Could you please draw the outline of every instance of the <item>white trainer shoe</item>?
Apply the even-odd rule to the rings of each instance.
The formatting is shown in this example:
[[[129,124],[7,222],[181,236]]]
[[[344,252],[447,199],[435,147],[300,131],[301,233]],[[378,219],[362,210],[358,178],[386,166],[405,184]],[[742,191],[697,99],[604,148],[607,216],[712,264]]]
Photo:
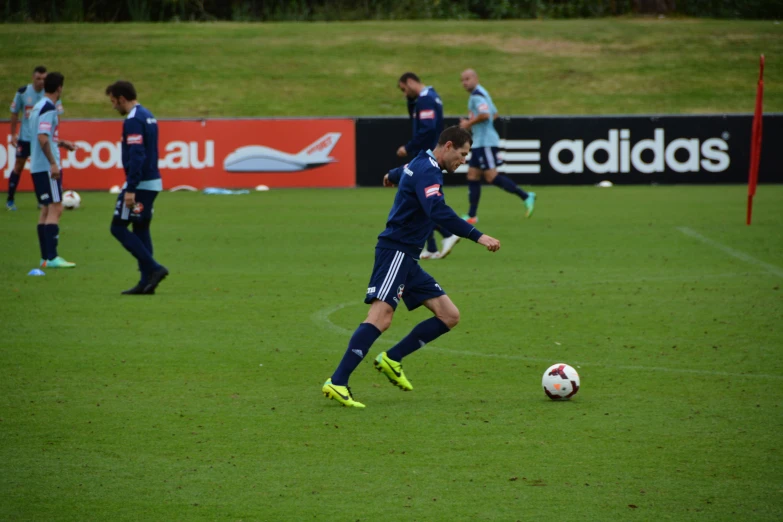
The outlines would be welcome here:
[[[452,250],[455,245],[459,242],[461,238],[455,234],[451,236],[442,240],[441,249],[437,258],[437,259],[441,259],[446,257]]]
[[[426,260],[435,258],[437,259],[440,254],[439,252],[429,252],[426,248],[421,251],[419,260]]]

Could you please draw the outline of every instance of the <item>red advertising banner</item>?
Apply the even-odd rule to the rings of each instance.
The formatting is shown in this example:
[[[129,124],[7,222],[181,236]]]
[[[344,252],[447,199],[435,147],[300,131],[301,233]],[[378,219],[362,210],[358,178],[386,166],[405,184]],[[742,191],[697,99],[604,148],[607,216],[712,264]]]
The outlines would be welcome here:
[[[302,119],[298,120],[241,120],[159,121],[159,166],[165,189],[180,185],[189,185],[194,187],[249,188],[261,185],[272,187],[355,187],[355,121],[350,119]],[[114,185],[123,185],[125,178],[121,158],[122,120],[106,121],[67,120],[60,122],[59,138],[73,141],[81,148],[72,152],[62,150],[65,189],[107,190]],[[0,147],[0,170],[7,179],[14,165],[15,151],[11,144],[10,123],[0,121],[0,136],[6,136],[5,147]],[[23,175],[20,190],[32,190],[31,176]]]

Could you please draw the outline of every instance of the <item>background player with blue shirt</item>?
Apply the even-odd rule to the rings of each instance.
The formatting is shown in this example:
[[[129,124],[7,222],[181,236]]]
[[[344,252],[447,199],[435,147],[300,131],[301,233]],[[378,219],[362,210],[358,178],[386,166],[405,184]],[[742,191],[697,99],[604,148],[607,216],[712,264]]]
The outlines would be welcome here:
[[[446,203],[443,194],[443,170],[452,173],[465,162],[471,143],[470,133],[455,126],[447,129],[442,133],[434,150],[422,151],[407,165],[389,173],[383,183],[388,185],[399,179],[399,185],[393,206],[388,216],[386,228],[378,237],[375,253],[375,262],[364,302],[371,305],[367,318],[356,330],[350,340],[346,351],[334,374],[323,384],[322,391],[326,397],[334,399],[346,406],[363,408],[364,404],[355,401],[348,386],[348,378],[366,355],[374,342],[391,324],[397,306],[402,300],[410,311],[424,304],[435,316],[416,325],[408,335],[388,351],[378,355],[374,362],[375,367],[389,379],[391,383],[405,391],[414,389],[402,371],[401,359],[454,328],[459,323],[459,311],[437,282],[419,266],[418,257],[435,223],[439,224],[486,247],[489,251],[494,252],[500,248],[500,241],[482,233],[459,217]]]
[[[59,140],[59,119],[57,104],[62,94],[64,83],[64,76],[56,71],[47,75],[44,81],[44,97],[31,109],[29,125],[35,135],[30,144],[31,172],[36,195],[41,208],[37,227],[42,267],[53,268],[73,268],[75,264],[67,261],[58,255],[57,249],[59,238],[59,220],[63,212],[62,199],[63,179],[59,149],[76,150],[75,145],[71,141]]]
[[[462,87],[470,93],[468,105],[469,119],[462,119],[459,126],[464,129],[471,129],[473,134],[473,145],[467,178],[469,191],[469,213],[462,217],[472,224],[478,223],[477,212],[481,190],[481,181],[482,177],[489,183],[493,184],[510,193],[518,195],[526,205],[526,216],[529,217],[533,214],[536,194],[532,192],[526,192],[520,188],[508,177],[497,172],[497,167],[503,163],[498,157],[500,139],[493,122],[497,115],[497,110],[488,92],[479,83],[477,73],[471,69],[466,69],[461,76]]]
[[[163,187],[158,166],[158,128],[157,121],[150,111],[138,103],[135,87],[128,81],[118,81],[106,88],[106,93],[110,98],[113,108],[124,116],[121,147],[122,151],[122,161],[126,175],[126,181],[116,203],[111,228],[112,235],[137,259],[140,279],[136,286],[121,293],[125,295],[154,294],[157,286],[169,274],[168,270],[153,258],[153,247],[150,232],[154,201]],[[128,224],[132,224],[132,232],[128,230]]]
[[[12,211],[17,210],[14,201],[16,192],[25,163],[30,154],[30,142],[36,137],[34,130],[30,126],[30,117],[33,107],[44,97],[44,82],[47,70],[45,66],[38,66],[33,70],[32,83],[18,89],[10,106],[11,118],[10,127],[11,143],[16,149],[16,160],[9,181],[6,208]],[[63,112],[61,101],[57,100],[55,105],[59,115]],[[20,131],[17,137],[16,129],[21,119]]]
[[[416,74],[411,72],[405,72],[398,80],[398,87],[406,97],[408,110],[413,126],[412,139],[405,145],[399,147],[397,151],[397,157],[415,157],[422,151],[435,148],[443,128],[443,106],[442,101],[433,87],[424,85]],[[427,238],[427,247],[421,252],[420,259],[438,259],[445,258],[461,238],[436,225],[435,229],[443,235],[442,247],[439,252],[433,233]]]

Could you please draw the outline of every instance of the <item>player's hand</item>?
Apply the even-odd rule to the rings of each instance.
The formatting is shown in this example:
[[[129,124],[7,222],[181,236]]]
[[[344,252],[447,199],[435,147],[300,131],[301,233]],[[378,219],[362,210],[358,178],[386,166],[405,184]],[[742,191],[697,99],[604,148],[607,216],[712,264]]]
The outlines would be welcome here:
[[[59,142],[59,145],[69,151],[73,151],[77,149],[78,147],[72,142],[67,140],[63,140]]]
[[[383,181],[383,186],[386,187],[392,187],[396,186],[389,180],[389,177],[388,173],[384,176]]]
[[[50,166],[50,170],[51,178],[56,180],[60,178],[61,174],[60,167],[56,164],[51,164]]]
[[[397,150],[396,155],[399,157],[405,157],[408,155],[405,146],[400,146]]]
[[[13,135],[11,138],[10,144],[15,148],[18,146],[18,137],[17,135]]]
[[[125,206],[129,208],[133,208],[135,204],[135,193],[131,192],[126,192],[124,196],[124,202]]]
[[[470,124],[470,120],[469,120],[465,118],[461,118],[459,124],[460,128],[465,129],[470,129],[471,125]]]
[[[501,246],[500,241],[496,239],[485,234],[483,234],[478,240],[477,242],[482,245],[486,247],[490,252],[495,252],[499,250]]]

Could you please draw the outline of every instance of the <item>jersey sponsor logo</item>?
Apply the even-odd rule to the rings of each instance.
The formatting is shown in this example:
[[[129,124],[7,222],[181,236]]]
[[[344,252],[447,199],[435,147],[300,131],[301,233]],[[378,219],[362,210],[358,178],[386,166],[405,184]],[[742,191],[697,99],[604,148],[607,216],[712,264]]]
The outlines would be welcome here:
[[[426,198],[432,197],[435,196],[440,196],[441,194],[439,190],[440,190],[440,186],[439,184],[435,184],[427,187],[424,189],[425,197]]]
[[[329,155],[341,137],[341,133],[329,132],[297,153],[288,153],[265,146],[253,145],[240,147],[226,157],[223,164],[225,172],[236,173],[275,172],[297,172],[322,166],[337,162],[335,158]]]
[[[376,293],[376,287],[374,286],[372,287],[368,287],[367,292],[368,295],[371,295]]]
[[[137,215],[141,214],[142,213],[144,209],[144,205],[140,202],[136,202],[133,207],[132,212]]]
[[[489,107],[487,103],[481,103],[478,107],[479,112],[489,112]]]
[[[41,132],[50,132],[52,128],[52,127],[51,123],[47,122],[40,122],[38,127],[38,131]]]
[[[419,119],[435,119],[435,111],[433,110],[423,110],[419,112]]]
[[[29,119],[32,111],[34,107],[33,105],[25,105],[24,110],[24,117],[25,119]]]
[[[143,144],[143,135],[139,134],[129,134],[126,139],[127,146],[128,145],[139,145]]]

